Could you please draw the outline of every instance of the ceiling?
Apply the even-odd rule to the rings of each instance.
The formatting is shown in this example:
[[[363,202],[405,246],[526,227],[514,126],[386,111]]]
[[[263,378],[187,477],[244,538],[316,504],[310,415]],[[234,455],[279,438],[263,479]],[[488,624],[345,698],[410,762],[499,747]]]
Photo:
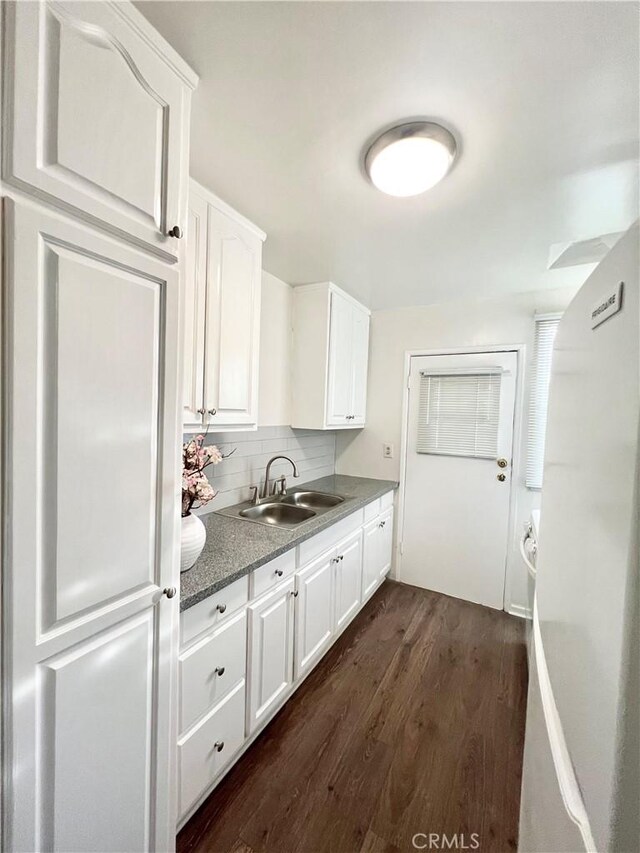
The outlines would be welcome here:
[[[138,2],[139,9],[201,76],[192,107],[191,174],[267,232],[263,267],[291,284],[331,279],[375,308],[417,305],[453,299],[467,299],[581,283],[591,269],[586,265],[547,270],[550,245],[626,229],[638,214],[639,4],[620,2],[192,2]],[[380,128],[414,116],[442,121],[456,134],[462,153],[448,178],[424,195],[401,200],[383,195],[366,181],[360,168],[364,145]]]

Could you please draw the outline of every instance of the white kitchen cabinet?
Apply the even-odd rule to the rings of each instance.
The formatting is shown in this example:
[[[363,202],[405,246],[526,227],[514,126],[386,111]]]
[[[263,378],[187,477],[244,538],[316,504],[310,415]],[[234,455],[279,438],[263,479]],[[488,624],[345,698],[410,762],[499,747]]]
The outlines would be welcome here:
[[[9,92],[4,115],[6,148],[3,178],[14,187],[57,206],[170,262],[177,259],[180,241],[168,233],[177,227],[181,235],[185,230],[190,98],[198,78],[131,3],[63,2],[6,3],[7,43],[18,47],[6,51],[6,73]]]
[[[247,705],[247,731],[251,734],[282,704],[291,689],[293,682],[294,622],[294,578],[290,577],[276,588],[248,606],[249,637],[248,641],[249,655],[248,671],[249,693]]]
[[[370,311],[331,282],[301,286],[294,288],[294,319],[292,423],[293,428],[330,429],[362,428],[365,423]]]
[[[177,649],[179,535],[177,505],[179,288],[178,269],[62,216],[13,200],[4,200],[7,258],[6,297],[8,402],[4,451],[14,476],[6,497],[6,547],[3,651],[7,662],[4,723],[13,767],[3,820],[13,850],[168,850],[173,846],[174,696]]]
[[[336,549],[335,578],[335,614],[334,621],[335,629],[338,633],[343,630],[360,608],[362,584],[362,549],[363,535],[359,529],[356,533],[338,545]]]
[[[317,558],[296,574],[296,613],[295,679],[298,679],[314,666],[330,644],[334,628],[333,599],[334,577],[334,567],[338,560],[335,549]]]
[[[393,507],[391,506],[382,511],[380,515],[366,524],[363,530],[363,569],[362,573],[363,583],[362,595],[363,601],[368,599],[391,569],[392,561],[393,519]]]
[[[190,184],[187,244],[187,279],[185,293],[183,413],[185,428],[199,430],[206,425],[215,430],[254,429],[257,423],[262,245],[266,235],[202,186],[191,180]]]

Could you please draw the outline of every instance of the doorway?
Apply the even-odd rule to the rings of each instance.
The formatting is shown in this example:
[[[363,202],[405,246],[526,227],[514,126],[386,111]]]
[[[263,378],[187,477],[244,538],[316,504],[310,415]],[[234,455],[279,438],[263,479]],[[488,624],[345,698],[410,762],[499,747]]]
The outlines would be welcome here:
[[[406,583],[498,609],[503,609],[511,495],[514,419],[518,355],[517,351],[501,351],[415,356],[410,357],[409,386],[405,441],[403,510],[400,535],[401,551],[399,579]]]

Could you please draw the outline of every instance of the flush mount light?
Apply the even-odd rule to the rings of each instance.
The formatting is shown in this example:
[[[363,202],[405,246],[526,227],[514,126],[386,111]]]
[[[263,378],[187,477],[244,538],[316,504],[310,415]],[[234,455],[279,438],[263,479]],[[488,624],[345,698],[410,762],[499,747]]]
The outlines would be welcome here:
[[[387,194],[399,197],[407,197],[417,195],[426,191],[442,180],[451,167],[456,155],[456,143],[452,134],[440,125],[425,121],[415,121],[398,125],[380,135],[369,148],[365,157],[366,172],[374,186]]]

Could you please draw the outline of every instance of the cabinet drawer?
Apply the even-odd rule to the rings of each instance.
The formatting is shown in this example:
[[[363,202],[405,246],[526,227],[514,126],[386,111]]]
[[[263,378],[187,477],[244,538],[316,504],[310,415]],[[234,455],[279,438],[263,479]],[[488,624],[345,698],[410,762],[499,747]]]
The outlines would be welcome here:
[[[215,707],[212,711],[188,737],[181,739],[178,743],[180,782],[180,814],[184,815],[229,763],[244,742],[245,684],[243,680],[226,698]]]
[[[336,545],[350,534],[363,525],[363,510],[361,509],[302,543],[298,547],[298,566],[303,567],[318,556]]]
[[[246,675],[246,645],[247,627],[246,610],[243,609],[213,633],[189,649],[180,659],[181,709],[180,728],[184,732],[210,708],[221,700]]]
[[[181,644],[184,648],[205,631],[213,628],[220,624],[237,610],[248,602],[248,577],[243,577],[185,611],[181,615]]]
[[[292,549],[285,553],[254,570],[250,577],[250,597],[254,599],[273,588],[281,581],[285,579],[295,572],[296,564],[296,556],[295,549]]]
[[[380,498],[380,512],[383,512],[393,506],[394,500],[394,491],[389,491]]]
[[[364,522],[365,524],[371,521],[379,515],[380,511],[380,499],[376,499],[364,507]]]

